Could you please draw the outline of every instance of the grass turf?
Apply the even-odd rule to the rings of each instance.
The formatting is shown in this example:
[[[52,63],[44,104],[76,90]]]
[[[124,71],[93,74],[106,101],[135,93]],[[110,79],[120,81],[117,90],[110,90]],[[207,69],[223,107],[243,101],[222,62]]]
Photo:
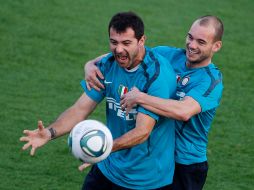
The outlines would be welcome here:
[[[185,35],[193,20],[201,15],[212,14],[220,16],[225,23],[225,33],[223,41],[223,49],[215,56],[214,61],[223,73],[225,87],[221,106],[218,111],[209,136],[208,158],[210,167],[205,189],[210,190],[218,189],[223,190],[243,190],[252,189],[254,185],[253,159],[254,155],[253,100],[253,51],[254,38],[252,33],[254,26],[252,21],[254,2],[250,0],[230,0],[220,1],[214,0],[205,2],[201,0],[187,1],[162,0],[158,1],[146,0],[132,1],[86,1],[78,0],[74,1],[66,0],[19,0],[15,1],[5,0],[0,0],[0,106],[1,131],[0,136],[0,189],[7,190],[22,189],[26,190],[63,189],[80,189],[84,177],[87,171],[81,173],[77,169],[80,162],[74,159],[67,149],[67,137],[60,138],[39,149],[34,157],[28,156],[28,152],[21,152],[22,143],[18,141],[24,129],[34,129],[37,125],[37,120],[42,119],[48,126],[63,110],[72,105],[82,92],[79,83],[83,76],[83,65],[85,61],[108,51],[108,40],[107,25],[112,15],[119,11],[131,10],[137,12],[144,20],[146,26],[147,46],[166,45],[184,47]],[[99,105],[91,117],[105,122],[104,104]]]

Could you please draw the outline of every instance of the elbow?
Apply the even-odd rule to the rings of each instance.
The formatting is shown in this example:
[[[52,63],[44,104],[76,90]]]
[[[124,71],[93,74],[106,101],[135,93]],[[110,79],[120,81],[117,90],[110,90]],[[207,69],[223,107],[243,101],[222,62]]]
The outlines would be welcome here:
[[[140,144],[146,141],[149,137],[151,132],[149,131],[145,131],[142,135],[140,139],[138,144]]]
[[[150,131],[146,133],[145,133],[144,137],[144,141],[146,141],[149,137],[151,132]]]
[[[181,120],[184,121],[188,121],[191,117],[191,115],[189,114],[184,114],[181,116]]]

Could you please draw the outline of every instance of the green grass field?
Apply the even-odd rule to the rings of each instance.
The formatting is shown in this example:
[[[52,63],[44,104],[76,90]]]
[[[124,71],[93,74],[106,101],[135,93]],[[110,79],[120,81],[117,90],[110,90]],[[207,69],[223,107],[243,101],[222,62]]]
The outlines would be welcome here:
[[[137,12],[144,20],[146,26],[147,46],[166,45],[184,47],[185,35],[194,19],[202,15],[213,14],[221,17],[225,25],[225,31],[223,49],[215,56],[214,61],[223,73],[225,87],[221,106],[218,111],[209,136],[208,158],[210,167],[205,190],[250,190],[254,188],[254,121],[253,117],[254,109],[253,95],[254,91],[254,60],[253,56],[254,44],[253,30],[254,0],[213,0],[209,1],[195,0],[163,0],[157,1],[147,0],[131,1],[67,0],[0,0],[0,130],[0,190],[47,190],[80,189],[86,172],[78,172],[79,163],[69,152],[67,145],[67,136],[55,140],[38,150],[36,156],[30,157],[28,152],[20,151],[23,143],[18,142],[23,130],[36,128],[38,119],[44,120],[45,126],[54,121],[63,110],[72,105],[82,92],[79,82],[83,77],[83,66],[86,61],[96,56],[109,51],[108,42],[107,25],[112,15],[119,11],[126,11],[131,10]],[[98,107],[91,117],[105,122],[104,105]]]

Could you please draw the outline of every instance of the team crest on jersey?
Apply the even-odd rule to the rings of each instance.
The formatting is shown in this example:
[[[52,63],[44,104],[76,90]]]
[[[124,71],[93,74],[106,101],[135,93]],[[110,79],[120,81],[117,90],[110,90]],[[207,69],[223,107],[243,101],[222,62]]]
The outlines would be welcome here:
[[[184,86],[189,82],[190,78],[191,77],[184,77],[181,82],[182,85]]]
[[[126,86],[120,85],[118,89],[118,94],[119,92],[120,97],[128,92],[128,88]]]

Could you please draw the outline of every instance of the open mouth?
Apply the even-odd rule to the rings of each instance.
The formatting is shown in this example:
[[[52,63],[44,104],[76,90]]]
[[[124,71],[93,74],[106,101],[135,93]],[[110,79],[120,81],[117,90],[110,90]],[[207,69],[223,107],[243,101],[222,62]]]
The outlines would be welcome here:
[[[118,53],[114,52],[115,59],[121,64],[123,64],[127,62],[128,62],[129,58],[128,54],[126,53],[128,52],[122,53]]]
[[[128,59],[128,56],[126,54],[125,56],[121,55],[117,54],[119,55],[116,55],[116,58],[121,61],[124,61]]]

